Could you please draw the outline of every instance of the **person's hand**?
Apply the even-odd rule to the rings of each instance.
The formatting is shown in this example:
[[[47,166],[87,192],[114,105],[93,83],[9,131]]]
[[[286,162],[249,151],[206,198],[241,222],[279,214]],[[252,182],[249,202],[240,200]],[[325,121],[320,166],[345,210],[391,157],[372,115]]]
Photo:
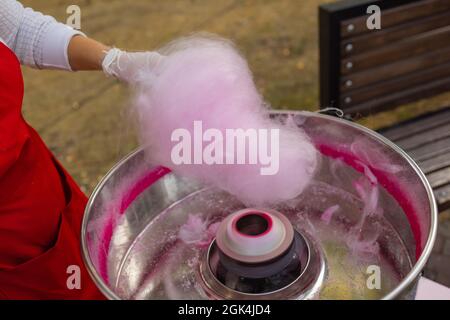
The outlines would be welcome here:
[[[102,63],[102,68],[105,74],[116,77],[120,80],[131,84],[135,84],[139,82],[143,72],[153,72],[158,66],[164,58],[164,56],[155,51],[139,52],[127,52],[116,48],[111,48],[106,54]]]

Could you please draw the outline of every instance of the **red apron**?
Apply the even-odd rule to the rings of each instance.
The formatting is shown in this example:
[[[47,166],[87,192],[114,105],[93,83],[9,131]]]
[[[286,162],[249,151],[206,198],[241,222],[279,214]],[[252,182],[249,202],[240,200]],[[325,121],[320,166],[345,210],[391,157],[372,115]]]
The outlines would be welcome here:
[[[97,289],[89,276],[82,260],[80,249],[80,234],[82,218],[87,199],[73,180],[53,156],[38,135],[25,121],[22,116],[23,81],[19,61],[11,50],[0,42],[0,298],[7,299],[105,299]]]

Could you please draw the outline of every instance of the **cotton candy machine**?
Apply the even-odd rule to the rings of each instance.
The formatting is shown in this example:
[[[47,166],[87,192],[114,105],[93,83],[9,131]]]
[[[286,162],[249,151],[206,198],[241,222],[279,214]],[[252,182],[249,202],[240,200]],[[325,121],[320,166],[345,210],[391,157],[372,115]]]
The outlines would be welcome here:
[[[397,299],[413,298],[417,281],[433,246],[437,224],[437,212],[431,188],[415,163],[399,148],[379,135],[359,125],[334,117],[308,112],[287,113],[276,112],[272,115],[280,122],[289,117],[309,135],[321,155],[320,167],[306,190],[297,198],[269,207],[248,207],[231,194],[176,175],[168,169],[148,164],[142,150],[134,152],[115,166],[95,189],[87,206],[82,229],[82,247],[85,260],[93,279],[104,294],[111,299]]]

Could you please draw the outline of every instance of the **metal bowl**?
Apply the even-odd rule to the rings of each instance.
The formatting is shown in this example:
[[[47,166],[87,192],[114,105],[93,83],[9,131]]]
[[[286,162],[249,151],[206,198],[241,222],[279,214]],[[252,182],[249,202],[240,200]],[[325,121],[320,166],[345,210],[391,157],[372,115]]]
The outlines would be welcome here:
[[[176,175],[166,168],[149,164],[143,150],[139,149],[122,160],[111,169],[94,190],[86,207],[82,227],[81,242],[84,259],[91,276],[104,295],[110,299],[141,299],[162,298],[152,294],[148,286],[156,285],[145,281],[153,264],[148,257],[157,253],[155,246],[140,248],[139,254],[134,254],[137,247],[164,235],[151,225],[170,210],[178,212],[165,219],[161,227],[178,230],[188,218],[188,211],[195,209],[185,203],[206,192],[218,201],[201,202],[204,209],[212,214],[217,211],[232,212],[243,207],[232,201],[230,195]],[[423,173],[410,157],[396,145],[377,133],[355,123],[314,112],[273,112],[273,118],[283,121],[289,116],[293,116],[294,121],[305,130],[322,155],[321,167],[314,180],[330,183],[330,170],[325,163],[334,159],[344,162],[352,176],[369,168],[379,181],[380,188],[390,199],[384,203],[384,218],[391,226],[399,242],[384,243],[393,260],[403,265],[397,284],[378,298],[387,299],[409,299],[414,297],[415,288],[421,272],[432,250],[437,230],[437,209],[432,190]],[[200,294],[199,296],[186,295],[178,298],[209,298]],[[400,257],[398,248],[402,247],[408,256]],[[351,185],[343,179],[342,186]],[[309,199],[313,205],[317,204],[314,199]],[[306,296],[299,295],[300,300]],[[322,298],[317,295],[311,298]]]

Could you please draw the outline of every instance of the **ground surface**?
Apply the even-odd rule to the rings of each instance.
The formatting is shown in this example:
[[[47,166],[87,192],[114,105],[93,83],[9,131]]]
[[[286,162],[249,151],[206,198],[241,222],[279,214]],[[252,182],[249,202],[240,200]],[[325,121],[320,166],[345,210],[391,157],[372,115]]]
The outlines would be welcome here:
[[[259,89],[274,108],[318,110],[318,39],[317,6],[327,1],[311,0],[178,0],[162,1],[138,0],[52,0],[40,1],[24,0],[23,3],[54,16],[61,21],[66,21],[66,7],[72,3],[81,7],[81,28],[86,34],[108,44],[123,48],[139,50],[156,48],[172,38],[196,31],[207,31],[217,33],[234,41],[248,59]],[[27,120],[37,129],[51,149],[88,194],[112,165],[137,146],[133,130],[127,119],[128,91],[113,79],[107,79],[99,72],[82,72],[73,74],[54,71],[41,71],[24,68],[25,86],[24,113]],[[441,216],[440,236],[426,275],[450,286],[450,218],[448,214]],[[376,128],[450,103],[450,94],[400,108],[396,111],[368,118],[362,122],[369,127]]]

